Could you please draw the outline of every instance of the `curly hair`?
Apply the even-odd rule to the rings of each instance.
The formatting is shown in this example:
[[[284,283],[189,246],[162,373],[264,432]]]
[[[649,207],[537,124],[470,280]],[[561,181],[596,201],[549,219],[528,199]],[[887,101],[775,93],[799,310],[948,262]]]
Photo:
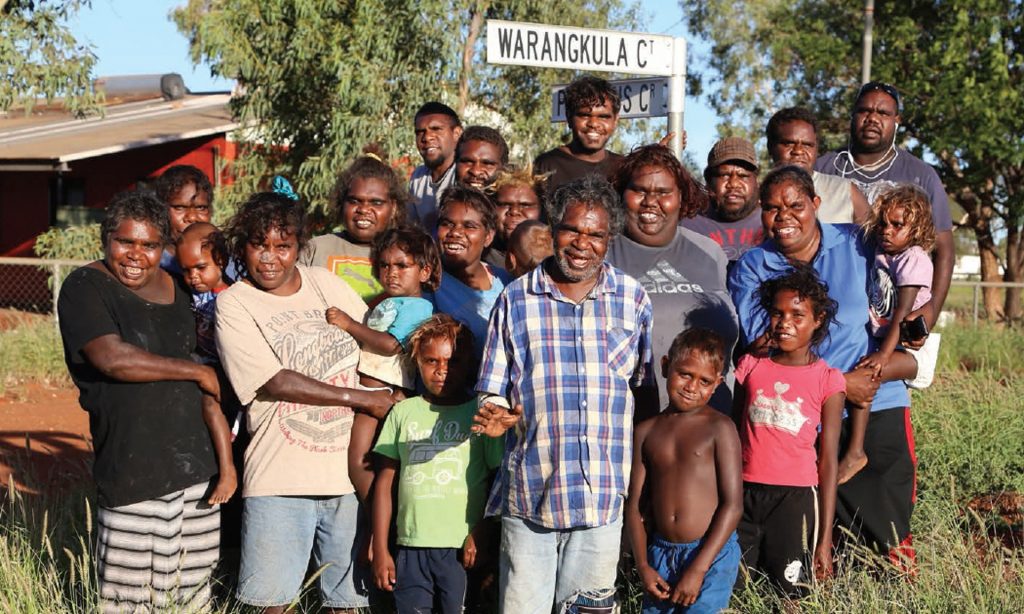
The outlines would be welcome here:
[[[817,348],[828,338],[830,326],[835,322],[838,304],[828,293],[828,285],[820,279],[813,267],[804,263],[794,263],[791,270],[777,277],[763,281],[758,289],[759,306],[764,313],[770,315],[774,309],[775,298],[778,293],[784,291],[794,292],[803,301],[810,301],[813,316],[821,321],[812,336],[811,343],[812,348]]]
[[[389,227],[393,227],[405,224],[407,207],[412,198],[409,192],[406,181],[402,180],[389,165],[382,161],[381,156],[370,150],[369,155],[360,156],[340,173],[334,187],[332,201],[334,205],[334,220],[339,222],[353,182],[359,179],[375,179],[381,181],[387,186],[388,198],[396,203]]]
[[[422,323],[417,328],[411,335],[409,339],[409,355],[413,361],[418,361],[424,345],[427,341],[437,339],[447,339],[451,345],[453,357],[459,350],[475,355],[474,346],[474,337],[468,326],[456,320],[448,314],[439,313],[433,315]]]
[[[456,159],[458,159],[459,152],[464,144],[473,141],[487,142],[495,146],[499,151],[500,163],[502,167],[508,165],[509,155],[509,148],[505,139],[496,129],[487,126],[477,125],[473,125],[465,128],[456,145]]]
[[[197,193],[204,193],[212,205],[213,191],[210,180],[203,171],[194,166],[188,165],[176,165],[169,168],[158,178],[153,187],[156,196],[165,204],[187,185],[193,185]]]
[[[305,248],[310,239],[305,210],[293,200],[281,194],[273,192],[260,192],[250,196],[227,223],[224,232],[229,252],[241,269],[240,273],[245,273],[245,251],[248,244],[255,242],[262,242],[270,231],[275,229],[282,234],[293,234],[300,252]]]
[[[773,114],[767,123],[766,130],[767,147],[770,148],[778,142],[779,136],[779,131],[782,125],[795,121],[799,121],[809,124],[817,136],[818,130],[817,119],[811,111],[803,107],[789,107],[780,110]]]
[[[614,236],[620,234],[624,225],[625,216],[619,196],[608,181],[604,178],[595,174],[591,174],[564,184],[557,188],[551,198],[546,203],[547,212],[554,234],[562,222],[568,207],[574,204],[582,204],[589,208],[600,208],[605,210],[608,214],[610,235]]]
[[[501,190],[507,187],[524,187],[533,191],[539,199],[542,209],[546,196],[547,183],[552,173],[534,174],[531,167],[522,168],[510,165],[498,172],[495,181],[487,187],[486,192],[496,194]]]
[[[475,188],[454,183],[443,192],[438,208],[438,220],[442,218],[446,210],[455,203],[463,204],[476,211],[480,214],[482,222],[488,231],[497,232],[497,217],[494,205],[489,196],[484,192]]]
[[[767,174],[761,183],[759,195],[762,205],[767,201],[771,189],[778,185],[792,183],[805,195],[812,200],[817,196],[815,191],[812,176],[804,169],[795,165],[786,165],[774,169]]]
[[[101,243],[105,248],[110,234],[116,231],[124,221],[129,220],[144,222],[151,224],[158,230],[162,244],[168,244],[171,236],[170,224],[166,205],[149,192],[137,190],[122,191],[115,195],[107,205],[104,218],[100,226],[100,235]]]
[[[929,253],[935,246],[935,233],[929,196],[918,187],[912,184],[900,184],[887,189],[878,195],[863,226],[865,235],[877,237],[880,233],[884,213],[897,209],[903,209],[903,222],[911,231],[908,247],[917,245]]]
[[[636,147],[623,159],[614,176],[612,182],[619,194],[623,195],[634,174],[643,168],[650,167],[666,171],[674,178],[680,197],[680,218],[690,218],[707,209],[709,202],[709,198],[706,188],[697,181],[668,148],[658,144],[651,144]]]
[[[668,365],[672,365],[679,357],[684,356],[691,352],[696,352],[707,357],[715,368],[716,373],[722,374],[725,367],[726,344],[723,338],[715,332],[707,328],[689,328],[681,332],[674,338],[666,355]]]
[[[575,80],[564,90],[566,111],[566,117],[571,118],[579,109],[602,105],[607,100],[613,112],[617,114],[620,109],[620,98],[617,92],[607,80],[592,76],[584,76]]]
[[[399,226],[380,233],[373,241],[370,254],[372,275],[379,279],[380,274],[379,257],[386,249],[394,247],[404,252],[421,268],[429,267],[430,275],[427,281],[421,285],[429,291],[434,291],[440,286],[442,267],[436,242],[431,236],[418,227],[406,226]]]

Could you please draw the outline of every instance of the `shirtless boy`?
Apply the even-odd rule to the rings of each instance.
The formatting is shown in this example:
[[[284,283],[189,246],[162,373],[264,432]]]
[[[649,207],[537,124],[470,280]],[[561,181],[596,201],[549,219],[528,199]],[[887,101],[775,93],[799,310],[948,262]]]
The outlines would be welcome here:
[[[721,380],[725,357],[724,340],[708,329],[689,329],[677,335],[662,363],[670,406],[663,412],[635,426],[632,470],[625,519],[644,593],[643,613],[690,612],[716,612],[728,606],[741,558],[735,530],[742,514],[742,490],[740,441],[732,420],[706,404]]]

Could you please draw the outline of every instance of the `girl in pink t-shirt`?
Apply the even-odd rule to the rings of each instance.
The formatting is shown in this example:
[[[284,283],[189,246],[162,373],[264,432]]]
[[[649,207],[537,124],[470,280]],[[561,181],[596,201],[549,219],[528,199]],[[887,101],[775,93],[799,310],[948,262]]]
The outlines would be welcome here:
[[[769,315],[768,354],[741,357],[736,370],[736,405],[742,449],[744,492],[744,512],[737,531],[746,566],[764,573],[791,598],[805,596],[813,568],[817,579],[827,577],[832,571],[832,527],[835,511],[839,440],[846,384],[842,371],[832,368],[814,353],[814,348],[826,338],[829,323],[835,317],[836,305],[812,268],[799,264],[789,273],[764,282],[759,289],[760,305]],[[814,447],[820,435],[820,456]]]

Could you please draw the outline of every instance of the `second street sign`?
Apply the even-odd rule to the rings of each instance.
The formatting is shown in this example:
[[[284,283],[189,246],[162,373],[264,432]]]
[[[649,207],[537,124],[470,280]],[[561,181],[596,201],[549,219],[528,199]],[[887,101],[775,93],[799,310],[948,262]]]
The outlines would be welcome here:
[[[620,98],[620,119],[633,119],[668,116],[668,78],[650,78],[648,79],[636,79],[614,80],[609,82],[611,86],[615,88]],[[566,114],[564,92],[566,85],[557,85],[552,90],[552,122],[566,121]]]

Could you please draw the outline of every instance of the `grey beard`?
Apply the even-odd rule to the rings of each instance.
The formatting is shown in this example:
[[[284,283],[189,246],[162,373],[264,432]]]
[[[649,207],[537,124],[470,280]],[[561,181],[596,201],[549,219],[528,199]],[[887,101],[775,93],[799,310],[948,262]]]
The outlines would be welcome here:
[[[563,276],[571,282],[580,282],[588,279],[592,279],[597,273],[602,263],[598,262],[581,272],[577,272],[570,267],[561,252],[557,251],[554,254],[555,258],[555,262]]]

